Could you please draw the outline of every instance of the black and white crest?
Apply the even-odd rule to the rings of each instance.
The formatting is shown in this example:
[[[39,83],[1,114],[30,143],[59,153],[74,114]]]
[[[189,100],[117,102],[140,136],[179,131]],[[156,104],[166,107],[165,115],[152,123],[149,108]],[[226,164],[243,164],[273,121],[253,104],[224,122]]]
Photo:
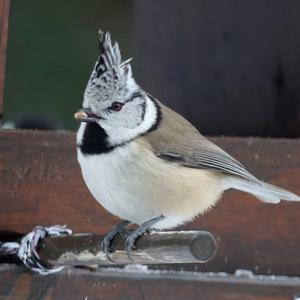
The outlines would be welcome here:
[[[126,95],[129,87],[136,83],[132,77],[131,67],[129,63],[131,59],[122,62],[121,55],[118,43],[116,41],[113,45],[109,33],[100,31],[99,44],[99,49],[100,51],[99,56],[87,85],[84,97],[86,102],[92,99],[98,101],[104,101],[124,95]]]
[[[127,143],[153,129],[159,123],[159,107],[155,100],[139,87],[133,78],[130,64],[130,60],[122,61],[118,43],[112,44],[109,33],[105,32],[100,32],[100,55],[93,69],[84,94],[83,109],[88,110],[90,115],[88,116],[89,122],[94,122],[95,124],[83,124],[77,135],[78,144],[82,151],[88,154],[102,153],[110,150],[116,147]]]

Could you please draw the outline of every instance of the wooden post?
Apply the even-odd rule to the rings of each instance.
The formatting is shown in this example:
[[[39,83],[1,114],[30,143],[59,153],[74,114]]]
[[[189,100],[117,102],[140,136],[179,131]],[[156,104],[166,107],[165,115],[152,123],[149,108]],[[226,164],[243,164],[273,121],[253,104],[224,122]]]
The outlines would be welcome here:
[[[4,89],[5,67],[6,56],[7,36],[8,29],[9,9],[9,0],[0,0],[0,122],[2,117],[3,99]]]
[[[175,231],[171,232],[156,232],[144,235],[136,242],[137,249],[131,253],[132,260],[129,259],[125,246],[126,235],[119,235],[113,241],[111,246],[112,250],[110,257],[116,264],[120,265],[133,263],[146,264],[167,264],[190,263],[203,263],[209,261],[214,257],[217,248],[215,239],[209,232],[203,231]],[[47,263],[54,266],[63,265],[73,266],[76,265],[92,265],[90,264],[105,265],[112,264],[101,250],[100,244],[104,236],[98,235],[81,234],[77,235],[56,237],[50,237],[43,240],[39,248],[38,252],[43,262]]]

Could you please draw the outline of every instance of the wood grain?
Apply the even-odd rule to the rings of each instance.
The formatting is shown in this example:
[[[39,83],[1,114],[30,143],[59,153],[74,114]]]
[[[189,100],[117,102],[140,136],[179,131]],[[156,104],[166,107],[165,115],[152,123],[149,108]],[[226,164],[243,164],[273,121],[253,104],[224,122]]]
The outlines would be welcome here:
[[[70,266],[99,265],[111,265],[112,261],[118,265],[125,265],[134,263],[141,264],[168,264],[193,263],[204,263],[212,259],[217,251],[216,242],[214,238],[210,233],[201,231],[172,231],[147,234],[140,237],[136,244],[136,249],[132,251],[129,258],[126,246],[126,239],[132,231],[119,235],[114,238],[110,246],[111,252],[109,256],[111,260],[104,253],[101,246],[104,236],[98,235],[83,234],[67,236],[53,237],[49,237],[41,241],[38,253],[42,261],[53,266],[63,265]]]
[[[233,277],[234,276],[225,277],[217,274],[209,276],[207,275],[188,273],[176,273],[172,272],[161,274],[147,273],[137,270],[136,272],[130,271],[122,273],[114,270],[90,272],[82,270],[67,270],[60,273],[48,276],[41,276],[24,271],[22,268],[18,268],[3,266],[0,271],[0,300],[22,300],[30,299],[49,300],[71,300],[75,299],[88,300],[117,300],[121,299],[134,300],[139,300],[143,299],[152,300],[159,300],[168,299],[177,300],[181,299],[198,300],[214,300],[218,299],[227,300],[293,300],[300,290],[300,279],[272,279]]]
[[[1,212],[0,231],[28,232],[37,225],[65,224],[76,232],[106,233],[119,220],[108,213],[92,198],[83,182],[76,156],[74,133],[59,132],[19,131],[0,131],[0,208]],[[299,250],[300,246],[299,223],[300,204],[284,202],[278,205],[265,204],[247,194],[238,192],[227,192],[216,207],[183,228],[205,230],[210,231],[218,240],[218,254],[210,263],[203,265],[194,264],[182,266],[185,270],[221,271],[232,273],[237,269],[249,269],[259,274],[300,275],[300,267]],[[215,142],[241,161],[249,170],[259,177],[300,194],[300,140],[281,140],[250,138],[212,138]]]
[[[4,84],[5,72],[6,51],[7,45],[8,22],[9,14],[9,5],[10,1],[8,0],[0,0],[0,119],[1,119],[3,103]]]

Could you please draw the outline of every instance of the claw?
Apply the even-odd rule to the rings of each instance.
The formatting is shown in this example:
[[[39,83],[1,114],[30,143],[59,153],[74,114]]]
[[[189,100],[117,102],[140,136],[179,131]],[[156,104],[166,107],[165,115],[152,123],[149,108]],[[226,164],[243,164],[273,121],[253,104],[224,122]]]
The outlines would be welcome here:
[[[124,221],[112,228],[112,229],[103,239],[100,246],[102,251],[103,251],[109,261],[113,263],[114,261],[110,256],[111,250],[111,246],[112,242],[117,235],[122,234],[125,230],[126,232],[126,226],[130,224],[130,222],[128,221]]]
[[[134,260],[131,255],[132,251],[134,251],[136,248],[135,244],[138,239],[142,234],[135,233],[137,232],[135,231],[131,234],[130,234],[126,240],[127,250],[127,254],[130,260],[132,261]]]
[[[102,241],[101,243],[101,247],[102,253],[103,251],[106,257],[110,262],[114,262],[110,256],[109,253],[110,255],[111,250],[110,246],[112,241],[112,238],[110,241],[107,237],[107,234]]]
[[[147,232],[150,231],[152,226],[156,223],[164,218],[164,216],[160,216],[145,222],[141,224],[142,225],[135,230],[129,235],[128,236],[126,240],[127,253],[128,257],[131,261],[135,261],[134,260],[131,255],[132,251],[133,251],[136,249],[136,245],[135,245],[138,239]]]

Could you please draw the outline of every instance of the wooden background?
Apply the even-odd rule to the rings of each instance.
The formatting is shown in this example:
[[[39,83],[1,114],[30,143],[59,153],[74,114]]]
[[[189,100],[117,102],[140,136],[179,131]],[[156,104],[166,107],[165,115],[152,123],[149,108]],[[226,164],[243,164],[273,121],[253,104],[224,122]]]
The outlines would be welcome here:
[[[285,10],[281,1],[272,2],[272,12],[268,13],[270,6],[268,1],[234,2],[200,1],[151,1],[135,0],[137,41],[140,49],[138,55],[141,78],[146,87],[186,114],[190,119],[209,132],[217,133],[220,128],[230,134],[235,127],[242,135],[254,132],[270,133],[272,128],[274,135],[293,135],[293,128],[297,128],[297,91],[286,87],[297,79],[287,72],[284,66],[297,67],[294,61],[297,45],[296,19],[298,5],[296,1],[286,1]],[[52,276],[40,276],[13,265],[0,264],[0,299],[166,299],[198,299],[202,300],[231,299],[289,300],[300,293],[300,266],[299,203],[264,204],[250,195],[237,192],[228,192],[214,209],[182,228],[210,230],[217,239],[219,247],[218,253],[214,260],[205,265],[197,264],[180,266],[181,271],[197,271],[185,273],[166,271],[160,274],[135,271],[121,273],[116,270],[100,270],[93,272],[78,269],[68,270]],[[105,233],[118,221],[103,209],[91,196],[84,185],[76,158],[74,133],[60,132],[17,131],[0,131],[0,238],[8,237],[8,232],[26,233],[37,225],[65,224],[77,232]],[[300,194],[300,139],[228,138],[211,139],[239,160],[258,177]],[[4,62],[8,1],[0,0],[1,48],[0,61]],[[254,51],[257,43],[265,45],[255,57],[259,58],[256,65],[240,56],[243,49]],[[290,276],[278,278],[273,277],[233,276],[237,269],[247,269],[256,274]],[[267,54],[264,50],[268,43],[278,38],[279,56]],[[239,25],[248,23],[255,29],[250,35],[238,31]],[[4,63],[0,63],[0,105],[2,99]],[[295,47],[286,48],[285,61],[280,60],[284,43],[291,45],[293,38]],[[198,49],[192,45],[203,45],[202,57],[208,57],[208,62],[200,59]],[[199,273],[212,271],[231,273],[226,277],[220,273],[211,275]],[[205,118],[196,118],[194,112],[202,116],[213,116],[217,123]],[[192,30],[197,27],[204,36],[206,43]],[[240,48],[235,44],[240,39],[245,41],[245,48]],[[275,26],[277,19],[286,27]],[[179,50],[177,43],[188,45]],[[220,69],[210,64],[215,60]],[[200,69],[193,62],[199,59]],[[229,63],[232,72],[226,71]],[[256,15],[254,22],[249,15]],[[265,87],[266,77],[270,84]],[[275,104],[271,101],[274,95],[276,99]],[[288,9],[291,18],[286,18]]]
[[[265,204],[247,194],[236,192],[228,192],[215,208],[183,228],[188,229],[205,229],[213,233],[217,239],[219,248],[216,258],[206,265],[196,264],[177,266],[168,266],[169,270],[181,270],[203,272],[209,271],[234,273],[238,269],[249,269],[255,274],[275,275],[286,275],[290,277],[262,281],[258,278],[245,277],[201,276],[196,273],[177,273],[149,274],[134,272],[121,274],[116,271],[107,272],[102,270],[94,272],[71,270],[55,275],[42,277],[19,268],[10,267],[3,265],[0,269],[0,299],[84,299],[88,295],[90,299],[180,299],[184,296],[193,299],[293,299],[300,289],[300,280],[291,278],[299,275],[300,266],[299,253],[300,242],[299,227],[299,203],[282,203],[278,205]],[[65,224],[77,232],[106,233],[118,220],[108,213],[92,198],[83,182],[75,154],[75,137],[74,133],[58,132],[24,131],[0,131],[0,192],[0,204],[1,210],[0,227],[7,238],[7,231],[20,232],[27,232],[37,225]],[[228,151],[247,166],[249,170],[259,177],[300,194],[300,140],[245,138],[213,138],[213,141]],[[162,265],[155,269],[165,269]]]
[[[76,158],[75,134],[60,132],[22,131],[1,131],[0,136],[0,150],[1,156],[0,173],[1,209],[0,228],[5,231],[28,232],[36,225],[66,224],[76,232],[106,233],[118,220],[108,213],[92,198],[84,184]],[[190,270],[213,271],[234,273],[236,269],[244,268],[249,269],[258,274],[300,275],[299,249],[300,245],[299,224],[299,203],[284,202],[278,205],[265,204],[248,194],[237,192],[228,192],[222,200],[211,211],[184,227],[190,229],[206,229],[216,236],[219,246],[218,256],[211,262],[205,265],[193,265],[184,267]],[[287,140],[227,138],[213,138],[214,141],[242,162],[257,176],[277,185],[287,188],[300,195],[300,140]]]
[[[205,134],[218,135],[280,137],[300,137],[300,21],[299,16],[300,2],[296,0],[228,0],[224,1],[214,0],[151,0],[135,0],[135,46],[136,52],[135,57],[139,82],[146,90],[183,114]]]
[[[299,288],[300,284],[299,280],[275,279],[271,280],[242,278],[225,277],[219,276],[205,277],[198,274],[163,274],[121,273],[114,271],[89,272],[80,270],[74,271],[67,271],[54,275],[43,277],[26,273],[22,269],[2,267],[0,270],[1,281],[0,282],[0,300],[5,299],[22,300],[27,299],[48,300],[52,299],[59,300],[71,300],[75,299],[86,300],[128,300],[163,300],[168,299],[177,300],[181,299],[198,300],[294,300],[294,297],[299,294]]]

